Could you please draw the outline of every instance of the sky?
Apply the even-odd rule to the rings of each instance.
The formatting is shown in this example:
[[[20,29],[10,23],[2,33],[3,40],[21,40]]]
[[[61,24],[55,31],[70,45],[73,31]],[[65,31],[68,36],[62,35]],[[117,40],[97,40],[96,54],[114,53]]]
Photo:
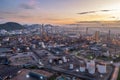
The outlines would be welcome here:
[[[0,0],[0,23],[9,22],[16,22],[30,24],[34,23],[39,24],[70,24],[77,23],[83,21],[115,21],[120,19],[120,0]]]

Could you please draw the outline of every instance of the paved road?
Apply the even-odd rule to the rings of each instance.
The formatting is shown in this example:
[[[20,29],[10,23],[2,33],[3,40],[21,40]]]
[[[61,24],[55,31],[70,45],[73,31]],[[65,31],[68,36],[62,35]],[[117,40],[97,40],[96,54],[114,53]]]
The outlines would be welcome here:
[[[117,80],[118,75],[119,71],[119,66],[115,66],[115,69],[112,76],[111,80]]]

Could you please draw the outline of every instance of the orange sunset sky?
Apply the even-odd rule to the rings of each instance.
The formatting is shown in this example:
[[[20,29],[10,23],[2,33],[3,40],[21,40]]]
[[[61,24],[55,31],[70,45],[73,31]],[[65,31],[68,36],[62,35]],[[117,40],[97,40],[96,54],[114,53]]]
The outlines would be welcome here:
[[[76,23],[82,21],[116,21],[120,19],[120,0],[0,0],[0,23],[2,23],[10,21],[18,22],[22,23],[26,23],[30,24],[35,23],[41,24],[42,23],[47,24],[45,23],[56,24],[71,24]]]

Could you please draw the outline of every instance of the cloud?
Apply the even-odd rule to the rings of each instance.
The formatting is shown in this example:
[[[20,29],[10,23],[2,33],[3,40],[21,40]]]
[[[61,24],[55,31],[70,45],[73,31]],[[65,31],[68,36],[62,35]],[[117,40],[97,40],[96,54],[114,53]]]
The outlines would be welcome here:
[[[105,12],[114,11],[112,10],[100,10],[98,11],[89,11],[77,13],[77,14],[81,15],[92,14],[93,14],[97,12]]]
[[[0,17],[0,19],[5,19],[2,17]]]
[[[37,5],[37,0],[30,0],[30,1],[26,3],[22,3],[20,6],[21,8],[26,9],[35,9]]]
[[[0,14],[15,14],[15,12],[5,11],[0,11]]]
[[[47,20],[58,21],[67,20],[71,20],[73,18],[46,18]]]
[[[31,16],[19,15],[18,18],[27,19],[25,18],[30,18]]]
[[[95,11],[87,11],[89,12],[84,12],[78,13],[76,14],[81,14],[81,15],[85,14],[89,14],[97,12]]]
[[[112,17],[108,17],[115,20],[119,20],[119,17],[115,16],[110,16]]]
[[[77,21],[74,23],[96,23],[100,21],[98,21]]]
[[[102,12],[108,12],[113,10],[99,10]]]
[[[31,5],[27,4],[23,3],[25,4],[21,4],[20,7],[24,9],[34,9],[35,7]]]
[[[110,16],[112,17],[108,17],[111,18],[117,18],[114,16]]]
[[[37,4],[37,0],[30,0],[30,2],[28,4],[32,6],[35,6]]]

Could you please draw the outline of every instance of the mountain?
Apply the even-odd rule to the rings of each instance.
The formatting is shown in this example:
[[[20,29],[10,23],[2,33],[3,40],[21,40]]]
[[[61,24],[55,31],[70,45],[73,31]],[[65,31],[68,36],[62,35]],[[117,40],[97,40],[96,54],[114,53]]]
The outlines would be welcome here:
[[[29,29],[42,28],[43,26],[44,29],[48,29],[52,27],[56,27],[50,24],[43,24],[45,25],[41,24],[34,24],[30,25],[24,24],[26,25],[22,25],[26,28]]]
[[[9,31],[14,30],[18,30],[26,28],[24,27],[20,24],[15,22],[6,22],[8,23],[0,24],[0,30],[4,29],[5,30]]]
[[[39,28],[43,26],[41,24],[37,24],[27,25],[27,24],[22,26],[26,27],[25,28],[30,29]]]

